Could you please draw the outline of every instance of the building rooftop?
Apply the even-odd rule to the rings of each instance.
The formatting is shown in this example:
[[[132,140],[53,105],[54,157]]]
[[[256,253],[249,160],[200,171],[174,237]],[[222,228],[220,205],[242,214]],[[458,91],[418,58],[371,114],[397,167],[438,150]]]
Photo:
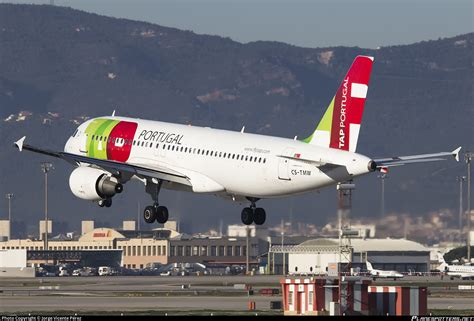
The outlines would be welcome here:
[[[426,247],[419,243],[412,241],[404,239],[392,239],[388,238],[384,239],[368,239],[352,238],[351,243],[353,247],[355,252],[380,251],[430,251]],[[337,246],[339,243],[338,239],[329,239],[325,238],[323,239],[313,239],[304,242],[298,245],[306,247],[311,246]]]

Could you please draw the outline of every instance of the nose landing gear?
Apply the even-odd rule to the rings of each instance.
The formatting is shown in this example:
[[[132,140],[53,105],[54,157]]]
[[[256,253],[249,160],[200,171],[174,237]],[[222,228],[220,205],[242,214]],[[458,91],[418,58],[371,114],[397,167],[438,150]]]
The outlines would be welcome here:
[[[111,207],[112,203],[112,199],[110,198],[105,198],[107,199],[102,199],[97,202],[97,203],[99,206],[100,207]]]

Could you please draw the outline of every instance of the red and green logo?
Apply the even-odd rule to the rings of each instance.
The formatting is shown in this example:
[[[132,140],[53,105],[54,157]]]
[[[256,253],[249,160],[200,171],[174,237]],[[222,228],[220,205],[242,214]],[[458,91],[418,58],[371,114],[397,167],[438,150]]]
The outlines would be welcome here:
[[[89,157],[111,160],[122,162],[126,162],[130,155],[133,141],[138,125],[138,124],[134,122],[122,121],[110,119],[98,118],[100,119],[94,119],[88,126],[86,130],[87,138],[87,153]]]

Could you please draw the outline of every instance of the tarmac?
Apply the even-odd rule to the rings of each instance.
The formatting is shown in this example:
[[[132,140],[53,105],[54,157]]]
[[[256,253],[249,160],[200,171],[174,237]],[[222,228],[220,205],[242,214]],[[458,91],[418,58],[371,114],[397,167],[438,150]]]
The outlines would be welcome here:
[[[272,301],[281,301],[281,295],[265,296],[258,293],[259,289],[266,288],[280,289],[281,276],[186,276],[174,277],[152,276],[111,276],[107,277],[53,277],[16,279],[2,278],[0,284],[0,300],[1,312],[9,314],[16,313],[22,314],[33,313],[53,313],[102,314],[106,313],[121,314],[165,314],[181,313],[185,312],[206,314],[211,313],[223,314],[242,313],[281,314],[281,310],[274,310],[270,308]],[[433,277],[408,277],[396,281],[379,279],[376,284],[424,285],[429,287],[428,308],[434,308],[438,310],[474,310],[474,290],[462,291],[457,289],[457,284],[470,284],[474,285],[474,281],[451,280],[447,278]],[[248,311],[248,301],[255,301],[256,311]],[[252,296],[243,288],[243,284],[251,285],[254,292]]]

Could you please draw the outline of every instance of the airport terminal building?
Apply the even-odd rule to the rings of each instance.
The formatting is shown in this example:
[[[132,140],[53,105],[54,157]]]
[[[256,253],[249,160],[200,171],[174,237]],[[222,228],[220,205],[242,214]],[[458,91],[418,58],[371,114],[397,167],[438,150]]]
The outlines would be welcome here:
[[[247,230],[245,226],[231,226],[226,236],[193,236],[177,231],[177,225],[169,224],[164,227],[146,231],[135,230],[135,221],[125,221],[122,229],[102,228],[94,228],[94,221],[83,221],[81,236],[77,238],[55,237],[49,239],[47,252],[44,248],[44,241],[40,239],[14,239],[0,242],[0,250],[27,250],[27,260],[30,265],[46,262],[53,263],[79,262],[88,266],[100,266],[104,265],[134,269],[144,269],[158,263],[164,265],[175,263],[200,263],[218,268],[235,265],[246,265],[248,253],[249,264],[255,267],[267,267],[267,272],[277,274],[283,273],[283,269],[290,274],[326,274],[330,263],[336,263],[340,261],[338,240],[330,238],[308,239],[304,237],[286,237],[284,247],[280,238],[269,237],[266,229],[259,230],[254,225]],[[404,239],[392,239],[352,238],[352,268],[365,270],[367,261],[371,262],[375,269],[394,270],[401,272],[426,272],[430,270],[430,250],[418,243]],[[45,226],[40,224],[40,235]]]
[[[27,250],[28,264],[33,264],[45,262],[94,262],[93,266],[107,265],[114,266],[120,266],[132,269],[141,269],[149,267],[155,263],[159,263],[164,265],[172,263],[199,263],[219,265],[245,265],[247,254],[247,238],[239,236],[231,237],[226,236],[218,237],[201,236],[197,237],[180,233],[171,228],[159,228],[149,231],[139,231],[132,229],[93,228],[93,224],[83,224],[82,234],[78,239],[56,238],[50,238],[48,242],[48,252],[44,248],[44,241],[31,239],[16,239],[0,242],[0,250]],[[249,255],[250,264],[257,264],[257,259],[260,254],[268,250],[267,242],[251,234],[248,239]]]

